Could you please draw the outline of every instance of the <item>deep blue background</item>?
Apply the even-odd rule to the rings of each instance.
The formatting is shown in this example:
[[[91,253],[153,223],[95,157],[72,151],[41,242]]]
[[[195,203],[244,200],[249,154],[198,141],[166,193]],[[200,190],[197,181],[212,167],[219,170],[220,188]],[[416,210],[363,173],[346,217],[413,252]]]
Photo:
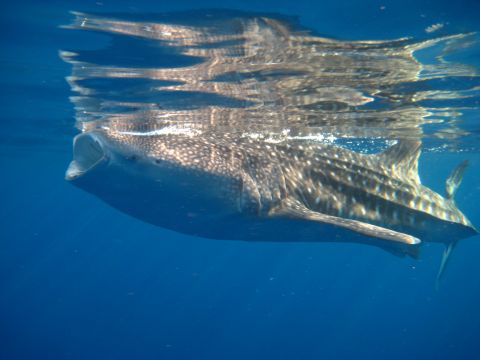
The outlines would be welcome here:
[[[62,180],[71,155],[74,115],[69,99],[70,90],[64,79],[71,70],[58,56],[58,49],[101,46],[103,37],[89,38],[57,28],[71,20],[68,10],[142,13],[220,7],[215,1],[50,1],[2,3],[0,11],[1,66],[0,165],[0,359],[399,359],[480,359],[480,237],[471,238],[460,243],[439,292],[434,290],[434,281],[442,250],[441,246],[424,246],[422,260],[401,259],[368,246],[336,244],[273,244],[212,241],[179,235],[129,218]],[[447,22],[451,32],[479,30],[480,2],[407,0],[401,1],[246,1],[232,0],[221,3],[224,8],[269,12],[298,16],[301,23],[318,33],[342,39],[388,38],[425,35],[424,28],[438,22]],[[439,155],[425,154],[421,161],[422,182],[440,191],[449,172],[463,158],[470,157],[471,165],[456,200],[475,224],[480,225],[480,154]]]

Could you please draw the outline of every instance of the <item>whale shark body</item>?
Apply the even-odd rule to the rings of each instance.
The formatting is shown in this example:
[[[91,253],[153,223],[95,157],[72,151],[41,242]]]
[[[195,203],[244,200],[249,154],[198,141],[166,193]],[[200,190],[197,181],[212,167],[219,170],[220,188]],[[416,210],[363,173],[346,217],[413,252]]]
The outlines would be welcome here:
[[[135,132],[104,128],[92,130],[79,135],[74,140],[74,158],[65,174],[68,180],[124,212],[147,222],[183,233],[207,238],[258,241],[329,241],[369,243],[399,255],[416,256],[421,241],[435,241],[447,243],[447,250],[460,239],[477,234],[476,230],[454,203],[453,196],[460,182],[467,163],[460,164],[447,181],[447,197],[442,196],[421,184],[418,174],[419,141],[402,140],[379,154],[362,154],[334,145],[294,142],[272,144],[249,137],[232,134],[173,132]]]
[[[441,127],[435,119],[460,115],[460,109],[445,106],[445,100],[471,98],[479,88],[473,80],[479,75],[468,66],[449,64],[442,56],[469,42],[470,34],[459,34],[417,41],[406,38],[389,41],[342,41],[316,36],[281,19],[242,13],[219,14],[208,12],[197,16],[194,23],[185,22],[185,17],[160,16],[157,23],[147,16],[144,20],[76,13],[73,23],[67,27],[82,31],[101,32],[111,37],[109,48],[89,51],[61,51],[60,56],[72,66],[72,74],[66,78],[75,94],[71,99],[75,106],[77,125],[81,133],[74,138],[73,159],[66,173],[66,179],[123,212],[149,223],[183,233],[206,238],[254,241],[347,242],[371,244],[397,255],[417,257],[421,244],[429,240],[446,244],[440,275],[457,241],[478,232],[455,204],[454,197],[468,163],[461,163],[447,180],[445,197],[422,185],[418,173],[418,161],[427,132],[437,139],[456,139],[466,132],[458,127],[459,121],[443,121]],[[376,147],[379,141],[390,145],[382,152],[365,154],[340,145],[343,141],[361,140]],[[440,48],[439,63],[422,64],[413,54],[425,48]],[[467,78],[465,89],[447,90],[442,80]],[[124,47],[133,45],[149,56],[130,56]]]

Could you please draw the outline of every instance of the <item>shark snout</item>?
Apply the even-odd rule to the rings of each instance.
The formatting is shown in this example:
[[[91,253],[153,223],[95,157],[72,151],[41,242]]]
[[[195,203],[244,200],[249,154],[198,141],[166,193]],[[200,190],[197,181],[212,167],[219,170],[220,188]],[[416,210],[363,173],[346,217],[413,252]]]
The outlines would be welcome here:
[[[105,145],[102,140],[101,137],[94,133],[84,133],[76,136],[73,142],[73,159],[70,163],[65,175],[66,180],[72,181],[84,175],[108,160],[107,154],[105,149]]]

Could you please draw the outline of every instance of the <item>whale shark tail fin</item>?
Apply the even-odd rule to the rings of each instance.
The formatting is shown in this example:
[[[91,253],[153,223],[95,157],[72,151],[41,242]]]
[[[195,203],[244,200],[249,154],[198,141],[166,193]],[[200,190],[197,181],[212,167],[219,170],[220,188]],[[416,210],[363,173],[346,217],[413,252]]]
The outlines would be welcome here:
[[[446,198],[452,202],[455,206],[455,195],[462,182],[465,171],[469,164],[469,160],[465,160],[455,167],[447,179],[445,184]],[[459,240],[454,240],[448,243],[447,243],[443,253],[442,258],[436,280],[436,289],[439,290],[440,282],[444,274],[452,254]],[[478,233],[474,226],[465,218],[466,225],[470,227],[473,232]]]
[[[463,175],[469,164],[469,160],[465,160],[459,164],[452,172],[446,181],[445,187],[446,191],[446,197],[452,201],[454,201],[454,197],[463,179]]]
[[[438,292],[439,289],[441,280],[445,272],[445,270],[448,264],[454,249],[459,241],[453,241],[449,243],[448,243],[445,248],[443,252],[442,258],[439,270],[438,271],[436,279],[435,287]]]

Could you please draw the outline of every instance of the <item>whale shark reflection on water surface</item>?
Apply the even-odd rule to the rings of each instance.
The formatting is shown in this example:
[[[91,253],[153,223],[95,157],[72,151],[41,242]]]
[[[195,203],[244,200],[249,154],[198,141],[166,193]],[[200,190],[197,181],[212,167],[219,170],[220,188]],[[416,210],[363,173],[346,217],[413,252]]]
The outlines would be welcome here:
[[[446,195],[442,196],[421,184],[418,173],[418,162],[421,149],[441,142],[445,149],[467,132],[449,114],[459,113],[455,100],[467,96],[478,98],[478,77],[475,70],[464,65],[445,62],[442,56],[469,42],[475,34],[458,34],[420,41],[405,39],[390,41],[340,41],[319,37],[278,18],[231,13],[226,14],[202,13],[192,25],[179,15],[160,16],[155,21],[74,13],[75,19],[70,28],[108,33],[112,39],[109,49],[86,52],[64,51],[60,55],[73,66],[72,75],[67,78],[77,95],[71,98],[77,110],[77,125],[81,132],[74,140],[73,159],[66,173],[67,180],[99,197],[119,210],[155,225],[206,238],[262,241],[321,241],[360,242],[381,247],[396,254],[416,256],[422,241],[437,241],[447,244],[442,269],[457,240],[477,234],[476,230],[453,201],[468,162],[461,163],[447,180]],[[433,47],[440,48],[439,63],[423,64],[415,57],[416,53]],[[440,83],[453,77],[470,79],[468,84],[454,90],[441,88]],[[125,52],[125,44],[132,44],[137,56]],[[106,66],[103,61],[106,53],[112,54]],[[444,100],[451,100],[452,106],[445,109]],[[142,64],[142,50],[149,56]]]

